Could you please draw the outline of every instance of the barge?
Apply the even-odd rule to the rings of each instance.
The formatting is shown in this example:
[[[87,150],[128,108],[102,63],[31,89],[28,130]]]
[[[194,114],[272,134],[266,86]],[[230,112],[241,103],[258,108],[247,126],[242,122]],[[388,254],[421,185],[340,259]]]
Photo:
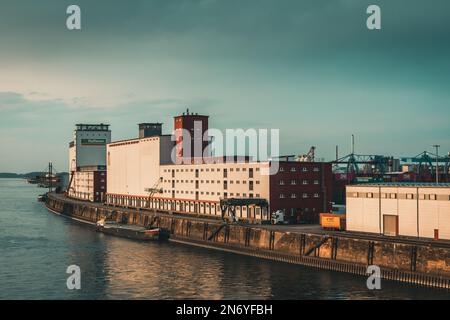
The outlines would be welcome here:
[[[114,221],[106,221],[102,220],[96,223],[96,231],[115,236],[137,240],[146,241],[154,240],[153,241],[168,239],[165,232],[159,228],[154,227],[146,228],[141,226],[135,225],[120,224]]]

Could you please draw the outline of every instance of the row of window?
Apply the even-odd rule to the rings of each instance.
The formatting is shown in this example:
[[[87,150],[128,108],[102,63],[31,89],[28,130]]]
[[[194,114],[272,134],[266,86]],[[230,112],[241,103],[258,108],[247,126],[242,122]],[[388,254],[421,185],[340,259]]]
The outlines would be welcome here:
[[[306,167],[291,167],[289,171],[292,172],[307,172],[310,170]],[[284,172],[288,170],[283,167],[280,167],[279,170],[279,172]],[[313,172],[318,172],[320,171],[319,167],[314,167],[313,170]]]
[[[290,180],[289,183],[291,185],[297,185],[301,183],[303,185],[308,185],[309,183],[309,181],[307,180]],[[278,184],[281,185],[286,185],[286,184],[285,180],[279,180]],[[313,184],[317,185],[319,184],[319,180],[315,180],[314,179]]]
[[[291,199],[295,199],[300,197],[300,195],[299,195],[295,193],[291,193],[290,196]],[[308,198],[311,196],[307,193],[303,193],[301,194],[301,198]],[[288,197],[288,196],[282,193],[278,195],[280,199],[284,199]],[[319,193],[315,193],[311,195],[313,196],[311,197],[318,198],[320,197]]]
[[[371,192],[354,192],[352,197],[367,198],[374,198],[374,195],[378,195]],[[422,200],[437,200],[438,196],[435,194],[419,194],[419,199]],[[381,193],[381,198],[386,199],[398,199],[398,194],[396,193]],[[404,195],[406,199],[417,199],[417,195],[413,193],[408,193]],[[450,200],[450,195],[448,195],[448,200]]]
[[[195,169],[195,171],[204,172],[220,172],[221,170],[221,168],[208,168],[202,169],[204,168],[198,169],[190,168],[192,169],[164,169],[164,172],[194,172]],[[233,171],[240,172],[241,170],[242,169],[243,172],[247,172],[247,168],[228,168],[224,168],[224,171],[228,171],[233,172]],[[251,171],[255,170],[256,172],[260,171],[260,168],[256,167],[258,168],[249,168],[249,171]]]
[[[252,198],[255,196],[258,198],[260,197],[260,193],[255,195],[253,193],[248,193],[250,194],[244,193],[230,193],[224,192],[223,195],[226,199],[227,196],[246,197]],[[174,190],[163,190],[163,193],[170,194],[172,194],[172,197],[175,198],[174,195],[177,194],[194,194],[194,191]],[[216,192],[200,191],[202,192],[196,191],[196,195],[202,195],[221,196],[221,192]]]
[[[194,180],[172,180],[168,179],[170,180],[164,180],[164,183],[194,183]],[[213,184],[216,183],[218,184],[223,183],[219,180],[210,180],[196,180],[196,182],[204,183],[209,184],[209,183]],[[247,184],[247,180],[241,180],[243,181],[238,180],[232,181],[234,180],[229,180],[228,183],[233,184]],[[258,180],[257,179],[254,183],[256,184],[260,184],[260,181]],[[249,181],[249,183],[253,183],[253,182],[254,181]]]

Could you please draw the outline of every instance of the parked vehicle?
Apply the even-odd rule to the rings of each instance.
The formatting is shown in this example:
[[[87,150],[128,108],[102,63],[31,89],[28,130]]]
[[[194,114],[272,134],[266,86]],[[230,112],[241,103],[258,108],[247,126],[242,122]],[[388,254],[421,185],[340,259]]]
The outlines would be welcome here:
[[[280,210],[275,211],[277,212],[272,213],[271,218],[271,223],[274,224],[288,224],[288,222],[285,218],[285,214],[284,211]]]

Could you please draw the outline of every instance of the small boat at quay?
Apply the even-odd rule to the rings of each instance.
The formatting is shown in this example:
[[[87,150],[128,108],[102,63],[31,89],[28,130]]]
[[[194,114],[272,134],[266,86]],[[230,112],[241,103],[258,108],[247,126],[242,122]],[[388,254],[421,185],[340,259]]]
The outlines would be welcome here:
[[[167,238],[166,232],[163,232],[160,228],[154,227],[147,228],[142,226],[122,224],[112,221],[102,219],[96,223],[96,230],[103,233],[116,236],[121,237],[138,240],[143,240],[147,241],[152,240],[162,240]]]

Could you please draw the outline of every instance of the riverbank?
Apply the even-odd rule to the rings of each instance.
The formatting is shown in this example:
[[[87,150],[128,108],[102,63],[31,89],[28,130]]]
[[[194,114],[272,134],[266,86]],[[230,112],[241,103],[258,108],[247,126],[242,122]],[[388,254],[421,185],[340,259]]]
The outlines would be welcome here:
[[[365,238],[358,235],[352,236],[347,233],[342,236],[336,233],[323,233],[319,234],[294,232],[255,225],[225,224],[218,220],[159,212],[113,207],[73,200],[58,194],[50,194],[46,203],[47,207],[53,211],[81,222],[92,224],[104,217],[108,216],[119,221],[126,219],[128,223],[145,226],[152,225],[169,230],[171,241],[267,259],[329,270],[344,272],[362,276],[366,276],[367,265],[378,265],[381,269],[381,278],[436,288],[450,289],[450,248],[446,242],[416,241],[400,239]]]

